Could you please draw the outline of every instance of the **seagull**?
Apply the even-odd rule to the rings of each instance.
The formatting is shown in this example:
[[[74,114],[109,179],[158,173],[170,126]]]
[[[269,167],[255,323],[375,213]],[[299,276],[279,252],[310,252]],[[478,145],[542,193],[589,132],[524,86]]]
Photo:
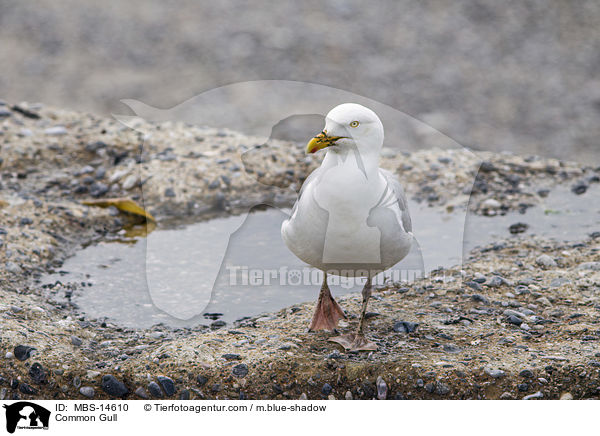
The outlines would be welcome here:
[[[406,198],[401,184],[393,174],[379,167],[380,156],[384,137],[383,123],[373,111],[359,104],[347,103],[335,107],[326,115],[324,130],[308,142],[305,152],[312,154],[324,149],[326,153],[321,166],[313,171],[304,182],[290,217],[282,223],[281,234],[286,246],[302,261],[324,272],[322,284],[309,331],[326,330],[335,332],[339,320],[347,316],[332,296],[328,284],[328,274],[346,277],[367,278],[362,293],[362,307],[356,332],[329,338],[351,352],[377,350],[377,345],[366,338],[364,333],[365,315],[372,290],[374,276],[398,263],[410,252],[414,238]]]

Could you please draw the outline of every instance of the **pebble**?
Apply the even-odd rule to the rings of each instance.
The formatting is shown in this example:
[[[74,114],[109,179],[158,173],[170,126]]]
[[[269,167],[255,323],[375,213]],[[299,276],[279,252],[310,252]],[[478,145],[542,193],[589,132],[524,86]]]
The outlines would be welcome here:
[[[571,393],[567,392],[565,393],[564,393],[560,396],[560,400],[573,400],[573,395]]]
[[[92,399],[95,395],[95,391],[93,387],[87,386],[83,386],[85,387],[81,387],[79,391],[81,395],[86,396],[84,397]]]
[[[79,337],[73,335],[72,337],[71,335],[71,344],[75,346],[81,346],[83,342]]]
[[[579,264],[577,267],[578,270],[585,270],[600,271],[600,262],[586,262]]]
[[[571,187],[571,191],[577,195],[581,195],[585,193],[586,192],[588,188],[588,184],[582,181],[579,181]]]
[[[247,365],[242,363],[237,365],[233,367],[232,372],[234,376],[242,378],[246,376],[248,373],[248,367]]]
[[[166,188],[164,192],[165,197],[172,198],[174,198],[176,196],[175,192],[172,188],[168,187],[170,188]]]
[[[137,175],[133,174],[127,176],[123,182],[122,185],[123,189],[128,190],[132,189],[134,187],[139,183],[139,179]]]
[[[307,399],[307,395],[306,393],[302,393],[299,397],[298,399],[301,400],[307,400],[308,398]]]
[[[323,395],[327,396],[331,393],[333,389],[331,385],[327,383],[326,382],[323,386],[321,391]]]
[[[197,383],[199,386],[203,386],[208,382],[208,378],[202,375],[198,375],[197,378]]]
[[[551,257],[549,255],[543,254],[536,258],[536,263],[540,266],[548,268],[552,268],[557,266],[557,264],[555,260]]]
[[[148,384],[147,388],[149,393],[154,397],[158,398],[162,398],[164,395],[160,387],[157,383],[153,381]]]
[[[498,287],[508,282],[502,277],[498,276],[494,276],[489,280],[488,285],[488,286],[493,287]]]
[[[186,389],[185,389],[183,390],[182,390],[179,396],[179,400],[190,400],[190,391]],[[244,398],[239,398],[242,399],[246,399]]]
[[[478,283],[485,283],[487,279],[484,275],[478,272],[477,271],[474,275],[474,277],[473,281],[477,282]]]
[[[56,126],[45,129],[44,133],[47,135],[54,136],[58,136],[67,134],[67,129],[63,126]]]
[[[6,359],[10,359],[14,358],[14,354],[13,353],[9,351],[10,352],[6,352],[5,357]]]
[[[8,261],[10,262],[6,262],[6,270],[9,272],[16,274],[21,274],[22,272],[22,268],[18,265],[16,263],[12,262]]]
[[[484,296],[480,294],[474,294],[470,297],[475,301],[480,302],[484,304],[489,304],[489,300]]]
[[[176,390],[173,380],[171,378],[164,376],[158,376],[157,379],[158,382],[164,391],[166,395],[170,397],[171,396],[175,394]]]
[[[384,400],[387,398],[387,394],[388,390],[387,385],[384,380],[381,376],[378,376],[376,383],[377,391],[377,398],[380,400]]]
[[[14,355],[18,360],[23,361],[24,361],[31,357],[36,351],[36,349],[32,347],[23,345],[19,345],[14,348]]]
[[[102,196],[108,192],[109,191],[109,187],[105,184],[100,182],[95,182],[89,187],[90,195],[91,195],[96,198]]]
[[[399,321],[394,324],[393,329],[395,332],[402,333],[412,333],[416,331],[419,324],[417,323],[405,321]]]
[[[518,234],[526,232],[529,227],[529,225],[525,223],[519,222],[509,226],[509,232],[512,234]]]
[[[44,369],[41,364],[40,364],[36,362],[31,365],[31,366],[29,370],[29,375],[36,384],[41,384],[45,382],[46,382],[46,373]]]
[[[543,394],[541,391],[537,391],[536,393],[528,395],[524,397],[523,396],[523,400],[539,399],[543,398]]]
[[[227,353],[222,355],[222,357],[226,360],[241,360],[241,356],[238,354],[231,353]]]
[[[36,389],[29,385],[25,383],[21,383],[19,386],[19,390],[24,394],[29,395],[35,395],[39,392]]]
[[[351,391],[346,391],[345,395],[345,399],[347,400],[351,400],[353,399],[353,395],[352,395]]]
[[[122,397],[130,393],[125,384],[115,378],[113,375],[107,374],[102,377],[101,385],[103,390],[109,395],[115,397]]]
[[[485,368],[484,371],[487,375],[493,378],[500,378],[505,376],[506,374],[506,372],[502,370],[499,369]]]
[[[514,315],[509,315],[507,318],[508,322],[515,325],[520,326],[523,322],[524,321],[520,318]]]
[[[144,388],[143,387],[139,387],[135,390],[134,394],[143,399],[147,399],[149,398],[148,394]]]

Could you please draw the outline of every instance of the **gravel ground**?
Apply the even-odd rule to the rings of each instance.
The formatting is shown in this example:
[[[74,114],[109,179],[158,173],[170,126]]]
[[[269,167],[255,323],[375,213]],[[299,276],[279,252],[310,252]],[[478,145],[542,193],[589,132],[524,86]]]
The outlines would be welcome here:
[[[13,101],[40,101],[105,115],[122,112],[121,98],[134,98],[159,107],[171,107],[203,91],[231,83],[262,79],[281,79],[305,81],[337,87],[383,102],[422,120],[471,148],[500,152],[504,150],[599,164],[598,141],[600,134],[600,83],[597,72],[600,66],[600,3],[594,0],[567,2],[560,0],[503,3],[490,0],[385,1],[367,5],[357,0],[261,3],[232,0],[200,3],[190,0],[176,2],[111,0],[95,2],[37,0],[30,2],[3,2],[0,7],[0,57],[3,61],[0,77],[0,97]]]
[[[305,331],[311,316],[313,302],[250,318],[219,328],[170,329],[160,325],[149,329],[129,329],[80,314],[69,302],[47,298],[52,289],[35,283],[42,273],[59,270],[65,258],[83,245],[116,237],[137,218],[111,210],[82,206],[82,200],[130,195],[142,202],[163,223],[234,213],[262,201],[289,206],[303,179],[317,163],[305,157],[299,144],[274,140],[256,149],[256,140],[232,131],[167,124],[146,126],[154,132],[149,141],[114,120],[41,106],[7,105],[0,123],[0,314],[3,323],[0,338],[0,399],[11,398],[243,398],[597,398],[600,394],[597,314],[600,307],[600,233],[571,243],[533,238],[524,233],[473,251],[460,269],[443,270],[410,286],[390,285],[377,290],[370,305],[369,332],[381,348],[375,353],[345,354],[329,341],[326,333],[310,334]],[[540,190],[566,184],[575,191],[598,181],[598,169],[555,160],[452,150],[429,150],[410,153],[387,152],[382,164],[400,175],[409,195],[436,208],[451,209],[468,197],[464,181],[476,180],[469,204],[474,213],[490,215],[490,199],[495,199],[494,213],[502,213],[539,202]],[[348,331],[357,323],[358,294],[339,299],[350,318],[340,328]]]

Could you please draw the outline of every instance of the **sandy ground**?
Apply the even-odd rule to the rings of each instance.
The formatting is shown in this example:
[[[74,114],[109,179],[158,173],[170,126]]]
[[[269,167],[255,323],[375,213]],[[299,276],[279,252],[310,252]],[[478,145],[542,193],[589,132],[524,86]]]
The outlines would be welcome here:
[[[112,119],[38,106],[0,106],[5,113],[0,129],[0,312],[2,327],[0,338],[0,398],[139,398],[165,396],[176,398],[531,398],[597,398],[600,392],[597,314],[600,285],[600,234],[569,243],[532,238],[527,233],[475,250],[460,268],[444,270],[408,286],[391,284],[377,289],[370,307],[369,333],[380,347],[375,353],[346,354],[323,333],[306,333],[314,303],[297,305],[274,313],[253,317],[223,328],[169,329],[159,325],[151,329],[126,329],[102,319],[89,319],[68,302],[47,298],[52,289],[35,283],[46,272],[59,270],[63,260],[83,245],[110,238],[137,219],[112,210],[82,206],[82,200],[129,195],[142,203],[163,223],[173,218],[194,220],[236,212],[260,201],[290,205],[303,179],[318,162],[306,159],[299,144],[273,140],[255,150],[255,141],[236,132],[171,124],[147,126],[154,131],[150,141]],[[502,213],[541,201],[540,189],[596,183],[599,169],[553,160],[457,150],[427,150],[411,153],[387,153],[382,165],[398,173],[411,196],[440,209],[451,209],[467,198],[473,213],[490,214],[490,198],[494,198],[494,213]],[[356,325],[359,300],[357,294],[339,300],[349,317],[339,328],[345,332]],[[464,182],[476,179],[474,191],[465,193]]]

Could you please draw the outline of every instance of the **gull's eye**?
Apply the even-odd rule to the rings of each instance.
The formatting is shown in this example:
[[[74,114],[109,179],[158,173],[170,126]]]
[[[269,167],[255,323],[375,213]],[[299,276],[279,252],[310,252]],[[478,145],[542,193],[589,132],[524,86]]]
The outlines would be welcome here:
[[[349,124],[351,128],[352,126],[353,128],[358,127],[359,123],[358,121],[353,121]]]

